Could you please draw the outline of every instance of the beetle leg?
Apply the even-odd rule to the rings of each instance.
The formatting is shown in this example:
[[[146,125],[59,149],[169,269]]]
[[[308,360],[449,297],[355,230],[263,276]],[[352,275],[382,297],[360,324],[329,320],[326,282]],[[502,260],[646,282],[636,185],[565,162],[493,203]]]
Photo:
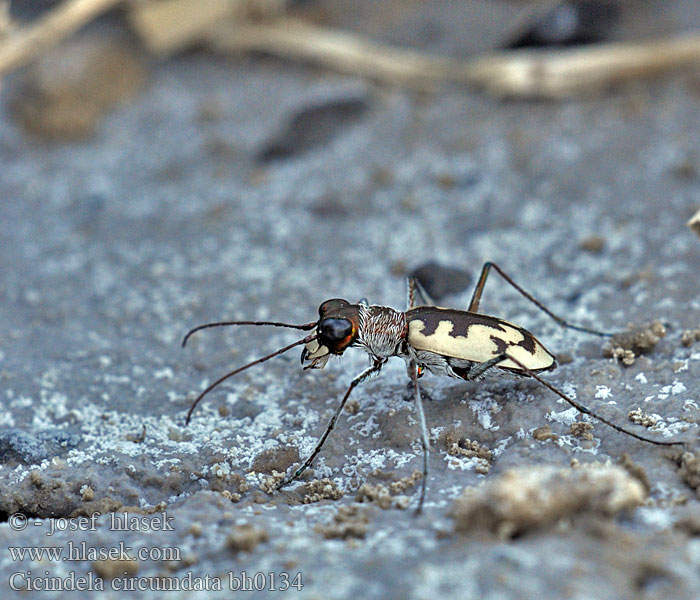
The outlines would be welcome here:
[[[489,370],[496,368],[502,362],[509,357],[505,354],[501,354],[487,361],[476,364],[469,369],[464,375],[464,379],[469,381],[481,379]]]
[[[411,276],[407,277],[408,293],[407,310],[416,307],[416,297],[419,297],[419,301],[422,302],[419,306],[433,306],[434,302],[428,293],[420,283],[416,277]]]
[[[411,403],[414,399],[413,384],[411,377],[411,371],[409,365],[407,372],[409,379],[405,391],[404,391],[402,399]],[[426,400],[429,402],[433,402],[433,396],[425,389],[421,389],[421,398]],[[417,376],[419,380],[424,374],[424,370],[419,366]]]
[[[413,386],[416,411],[421,429],[421,442],[423,450],[423,472],[419,502],[415,512],[416,515],[420,514],[424,503],[428,470],[428,461],[430,445],[425,417],[422,403],[417,371],[417,366],[415,361],[411,361],[409,368],[411,379]]]
[[[407,310],[409,310],[415,306],[416,281],[418,281],[413,277],[408,276],[407,281]]]
[[[353,379],[342,400],[328,424],[326,429],[316,446],[310,457],[295,471],[291,477],[285,478],[282,482],[277,485],[277,489],[287,485],[297,479],[311,464],[320,451],[328,436],[333,429],[337,419],[341,413],[353,389],[374,374],[379,372],[387,359],[377,359],[373,365],[365,370]]]
[[[529,369],[519,360],[506,352],[493,359],[486,362],[490,363],[496,360],[503,361],[510,360],[519,366],[526,375],[533,378],[545,387],[553,392],[583,414],[591,416],[614,429],[642,441],[656,445],[669,446],[683,446],[685,442],[677,441],[660,441],[642,436],[620,426],[608,420],[579,403],[542,378],[533,371]]]
[[[605,337],[612,337],[613,334],[599,331],[569,323],[568,321],[552,312],[530,294],[521,287],[496,264],[491,262],[486,262],[483,266],[480,276],[472,296],[468,309],[471,312],[478,312],[481,297],[485,283],[491,268],[492,268],[508,283],[527,299],[534,304],[562,327]]]

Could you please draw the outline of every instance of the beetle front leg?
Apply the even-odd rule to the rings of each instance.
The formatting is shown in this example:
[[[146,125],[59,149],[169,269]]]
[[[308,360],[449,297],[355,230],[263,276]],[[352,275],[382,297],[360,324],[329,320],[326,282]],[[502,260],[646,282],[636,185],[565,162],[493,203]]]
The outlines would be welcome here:
[[[414,401],[414,389],[411,372],[412,367],[410,363],[407,367],[407,373],[409,380],[403,395],[403,400],[410,402]],[[433,396],[425,389],[421,389],[421,397],[426,399],[431,403],[433,400]],[[425,367],[417,366],[417,377],[418,379],[422,378],[425,373]]]
[[[350,384],[342,400],[328,424],[326,429],[316,446],[312,454],[292,476],[285,479],[277,485],[277,489],[287,485],[297,479],[311,464],[320,451],[328,436],[333,429],[337,419],[341,413],[353,389],[374,374],[379,372],[387,359],[377,359],[373,365],[354,378]]]

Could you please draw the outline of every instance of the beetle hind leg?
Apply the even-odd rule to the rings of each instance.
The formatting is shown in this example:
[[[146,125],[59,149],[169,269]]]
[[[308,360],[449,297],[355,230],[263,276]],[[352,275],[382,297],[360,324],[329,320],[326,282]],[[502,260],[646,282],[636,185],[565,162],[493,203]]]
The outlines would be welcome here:
[[[491,262],[486,262],[483,266],[479,279],[473,293],[468,309],[469,312],[478,312],[480,302],[483,290],[488,276],[492,268],[509,284],[524,297],[531,302],[561,326],[570,329],[604,337],[612,337],[612,333],[604,332],[573,324],[552,312],[538,300],[520,286],[496,264]]]
[[[481,363],[462,359],[447,358],[446,374],[453,377],[462,379],[466,381],[477,381],[482,379],[488,374],[495,372],[494,369],[498,368],[498,363],[502,362],[502,357],[497,357],[486,362]]]
[[[683,446],[685,443],[681,441],[665,441],[657,440],[640,435],[607,419],[576,401],[547,381],[543,379],[534,371],[530,369],[515,357],[506,352],[486,362],[490,363],[497,360],[500,362],[509,360],[518,365],[525,375],[533,378],[543,386],[553,392],[583,414],[588,415],[607,425],[617,431],[625,434],[647,443],[662,446]]]
[[[450,365],[453,372],[459,377],[467,381],[477,381],[482,379],[489,373],[498,368],[499,363],[504,361],[503,356],[499,355],[485,362],[478,363],[467,361],[460,361],[468,364],[464,365],[451,363]]]

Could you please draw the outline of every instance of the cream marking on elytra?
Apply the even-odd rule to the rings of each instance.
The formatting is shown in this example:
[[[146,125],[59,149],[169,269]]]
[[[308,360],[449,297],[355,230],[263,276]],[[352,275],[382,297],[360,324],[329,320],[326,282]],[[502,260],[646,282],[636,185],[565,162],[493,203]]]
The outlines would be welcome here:
[[[481,363],[493,358],[506,351],[532,370],[550,369],[555,363],[555,358],[543,345],[522,329],[502,320],[498,321],[499,329],[481,324],[474,324],[469,327],[467,335],[453,335],[454,323],[448,320],[441,320],[433,334],[423,335],[427,324],[417,317],[409,322],[408,342],[413,348],[435,352],[444,355]],[[519,366],[510,359],[499,363],[498,367],[520,370]],[[533,350],[527,349],[521,345],[528,337],[533,344]]]
[[[279,483],[278,488],[293,482],[312,464],[332,430],[352,391],[356,386],[378,373],[390,357],[398,357],[405,361],[413,393],[414,405],[421,432],[420,442],[423,449],[423,475],[416,513],[421,511],[425,496],[430,444],[420,393],[419,378],[426,369],[434,374],[471,381],[480,380],[488,374],[503,373],[532,378],[567,402],[579,412],[593,417],[618,431],[652,444],[668,446],[683,443],[654,440],[635,433],[616,424],[593,412],[542,378],[539,373],[557,368],[555,357],[527,330],[492,316],[478,313],[481,295],[490,269],[494,269],[521,294],[563,327],[607,337],[612,335],[572,324],[553,313],[518,285],[494,263],[485,263],[467,311],[434,307],[417,280],[408,278],[408,309],[404,312],[385,306],[369,305],[364,301],[354,304],[342,299],[331,299],[320,304],[318,321],[297,325],[279,322],[243,321],[210,323],[194,328],[184,337],[183,346],[194,332],[204,328],[231,325],[266,325],[314,332],[293,343],[222,376],[200,393],[191,406],[186,418],[187,425],[195,408],[202,398],[222,382],[248,368],[266,361],[297,346],[304,345],[301,356],[303,369],[320,369],[325,367],[331,355],[341,356],[348,347],[358,347],[370,356],[370,366],[353,379],[312,453],[292,474]],[[416,296],[421,296],[423,305],[416,305]]]

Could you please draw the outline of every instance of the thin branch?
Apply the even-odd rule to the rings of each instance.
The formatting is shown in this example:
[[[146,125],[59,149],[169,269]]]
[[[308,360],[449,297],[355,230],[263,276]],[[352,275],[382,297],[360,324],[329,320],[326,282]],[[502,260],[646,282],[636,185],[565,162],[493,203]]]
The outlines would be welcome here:
[[[682,67],[700,63],[700,36],[696,34],[664,40],[605,44],[565,50],[531,50],[503,52],[472,59],[458,59],[432,55],[417,51],[386,46],[350,32],[317,27],[296,19],[283,19],[271,22],[255,23],[234,17],[236,2],[230,2],[232,13],[217,26],[196,26],[178,34],[192,42],[203,39],[216,49],[231,52],[260,51],[295,60],[302,60],[346,73],[411,87],[427,87],[439,81],[450,81],[477,86],[497,96],[557,98],[589,94],[620,82],[654,76]],[[33,24],[16,29],[0,41],[0,75],[26,64],[91,20],[123,0],[67,0]],[[167,19],[155,19],[152,27],[169,29]],[[219,0],[221,9],[216,14],[222,16],[228,2]],[[181,45],[168,38],[173,48]],[[181,4],[191,6],[184,0],[180,0]]]
[[[82,26],[122,1],[123,0],[67,0],[50,11],[36,23],[16,29],[4,38],[0,39],[0,76],[10,71],[25,65],[73,33]]]
[[[545,50],[505,52],[472,60],[469,70],[469,81],[497,96],[522,97],[559,98],[584,95],[597,92],[617,83],[656,76],[683,67],[700,63],[700,37],[696,34],[681,37],[632,43],[610,43],[565,50],[549,51]]]
[[[229,27],[244,16],[245,2],[241,0],[148,0],[150,1],[130,3],[127,14],[131,25],[151,52],[158,55],[165,56],[197,43],[217,24],[226,23]]]
[[[687,223],[688,227],[690,227],[700,238],[700,210],[698,210],[691,218]]]
[[[260,24],[248,23],[232,25],[228,22],[212,30],[207,36],[210,45],[217,50],[229,52],[260,51],[291,59],[310,62],[345,73],[366,77],[382,81],[414,86],[446,79],[463,78],[460,74],[465,63],[450,58],[434,56],[413,50],[394,48],[377,43],[353,33],[314,26],[296,19],[284,19],[275,22]]]
[[[436,56],[411,50],[395,48],[376,43],[353,33],[316,27],[295,19],[284,19],[276,22],[261,24],[222,25],[212,30],[206,37],[215,49],[232,52],[260,51],[295,60],[303,60],[342,72],[402,85],[419,86],[443,80],[478,86],[497,96],[559,98],[596,92],[619,82],[654,76],[677,68],[700,63],[700,36],[692,35],[670,39],[632,43],[611,43],[566,50],[524,50],[503,52],[465,60]]]

